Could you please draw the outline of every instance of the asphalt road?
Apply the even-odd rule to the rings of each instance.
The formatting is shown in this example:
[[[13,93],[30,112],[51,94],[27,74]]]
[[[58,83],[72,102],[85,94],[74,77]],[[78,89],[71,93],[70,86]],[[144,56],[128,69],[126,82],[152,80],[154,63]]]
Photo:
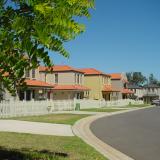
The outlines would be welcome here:
[[[94,134],[95,135],[104,142],[108,144],[114,148],[131,157],[136,160],[160,160],[160,107],[154,107],[156,108],[152,108],[136,111],[131,112],[102,118],[96,121],[91,124],[91,129]]]

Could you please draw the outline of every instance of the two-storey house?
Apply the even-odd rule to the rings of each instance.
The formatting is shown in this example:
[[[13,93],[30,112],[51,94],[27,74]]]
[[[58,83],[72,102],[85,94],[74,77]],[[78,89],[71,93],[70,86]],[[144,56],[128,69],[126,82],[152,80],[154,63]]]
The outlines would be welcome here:
[[[27,88],[25,90],[21,90],[20,88],[19,93],[19,99],[22,100],[45,100],[50,98],[50,96],[49,96],[52,90],[53,86],[53,84],[46,83],[46,82],[39,78],[40,77],[39,74],[39,68],[35,69],[33,69],[29,71],[26,71],[24,77],[25,75],[25,80]]]
[[[144,90],[143,92],[143,88],[144,87],[133,84],[128,84],[128,89],[133,92],[134,92],[134,98],[136,99],[143,100]]]
[[[48,95],[51,91],[53,87],[53,84],[49,84],[41,80],[39,80],[39,69],[37,68],[38,69],[33,69],[29,71],[28,70],[26,71],[24,76],[25,80],[26,86],[25,88],[20,86],[19,87],[18,92],[18,96],[16,97],[12,97],[10,93],[6,90],[4,91],[6,92],[2,92],[3,94],[1,95],[3,100],[11,100],[15,99],[24,100],[30,101],[28,100],[45,100],[49,98]]]
[[[114,74],[110,74],[111,78],[111,82],[113,87],[117,89],[119,91],[117,97],[118,95],[118,99],[126,99],[130,97],[130,96],[134,94],[134,92],[128,89],[128,81],[126,75],[122,73],[112,73]]]
[[[90,88],[91,90],[90,89],[89,99],[100,100],[104,99],[109,101],[110,100],[117,99],[117,95],[119,91],[117,90],[115,89],[117,88],[112,87],[111,82],[111,76],[100,71],[93,68],[85,68],[83,69],[79,69],[85,74],[84,77],[84,85]]]
[[[143,99],[145,103],[151,103],[151,101],[155,99],[159,99],[160,97],[160,86],[159,86],[155,84],[147,84],[143,86]]]
[[[41,66],[39,68],[39,79],[43,80],[45,82],[50,84],[54,84],[53,87],[52,92],[50,96],[51,99],[57,100],[72,99],[76,98],[79,99],[88,98],[90,89],[84,86],[84,72],[81,71],[72,67],[65,65],[56,65],[52,67],[52,71],[50,72],[47,67]]]

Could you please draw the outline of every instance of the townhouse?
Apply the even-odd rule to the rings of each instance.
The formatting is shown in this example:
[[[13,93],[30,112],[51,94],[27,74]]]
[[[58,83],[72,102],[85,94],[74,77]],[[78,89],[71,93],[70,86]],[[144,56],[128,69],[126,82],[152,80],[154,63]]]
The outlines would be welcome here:
[[[143,100],[144,90],[143,92],[143,88],[144,87],[133,84],[128,84],[128,89],[133,92],[134,92],[134,99]]]
[[[153,101],[151,100],[158,99],[160,98],[160,86],[155,84],[147,84],[143,86],[143,101],[146,103],[150,103]]]
[[[28,101],[33,100],[45,100],[49,98],[50,97],[48,97],[52,90],[53,86],[53,84],[49,84],[43,81],[43,79],[40,79],[39,74],[39,68],[35,69],[33,69],[29,71],[28,70],[26,71],[24,76],[26,85],[26,88],[24,88],[20,87],[19,90],[18,96],[19,100],[24,100]],[[7,91],[6,94],[4,98],[4,99],[9,100],[12,98],[10,94]]]
[[[100,100],[105,99],[107,101],[111,100],[115,100],[119,97],[117,97],[119,91],[114,87],[112,87],[111,82],[111,76],[100,71],[93,68],[83,68],[85,69],[80,69],[83,73],[84,71],[84,85],[90,88],[91,90],[90,89],[89,99]]]
[[[33,69],[29,71],[26,71],[24,76],[26,84],[26,89],[19,88],[18,99],[21,100],[28,100],[26,101],[35,100],[45,100],[49,99],[56,100],[78,99],[86,99],[103,100],[103,99],[107,101],[114,100],[130,98],[134,93],[133,91],[128,89],[128,83],[127,78],[124,74],[118,73],[120,74],[107,74],[100,71],[96,69],[92,68],[77,69],[70,66],[64,65],[54,65],[51,70],[47,67],[43,66],[39,66],[37,69]],[[5,100],[10,100],[14,98],[6,90],[4,94],[0,94],[0,97]]]
[[[134,92],[128,89],[128,81],[126,75],[123,73],[112,73],[111,75],[110,73],[111,79],[111,83],[113,88],[116,88],[119,92],[118,91],[117,96],[118,98],[116,99],[126,99],[132,97],[134,94]]]
[[[24,76],[26,85],[26,87],[24,90],[21,86],[19,89],[18,97],[15,99],[31,101],[32,100],[45,100],[49,99],[58,100],[75,99],[73,98],[79,99],[88,98],[90,89],[89,88],[84,86],[84,73],[81,71],[69,66],[57,65],[52,67],[52,71],[50,71],[47,67],[41,66],[36,69],[30,70],[31,71],[26,71]],[[3,94],[0,94],[1,95],[3,100],[9,100],[13,99],[13,98],[10,93],[6,90]]]
[[[133,91],[135,96],[136,96],[137,99],[145,101],[143,102],[149,104],[153,101],[151,100],[159,99],[160,97],[160,86],[156,84],[145,84],[144,86],[132,85],[134,84],[128,86],[128,88],[132,91]]]
[[[52,90],[52,94],[50,95],[50,99],[56,100],[71,99],[75,99],[73,98],[79,99],[88,98],[90,89],[89,88],[84,86],[84,72],[81,71],[72,67],[65,65],[57,65],[52,67],[52,72],[48,71],[48,68],[43,66],[40,66],[39,69],[39,78],[45,82],[50,84],[54,84]]]

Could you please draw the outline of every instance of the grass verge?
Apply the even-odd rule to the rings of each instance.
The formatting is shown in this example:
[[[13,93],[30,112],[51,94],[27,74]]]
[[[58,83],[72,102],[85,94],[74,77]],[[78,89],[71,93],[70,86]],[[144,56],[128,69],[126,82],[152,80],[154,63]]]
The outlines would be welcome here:
[[[0,159],[13,160],[13,159],[20,160],[107,160],[104,157],[91,147],[83,142],[82,140],[76,137],[67,137],[47,136],[40,135],[22,134],[16,133],[0,132]]]
[[[52,123],[64,124],[68,124],[72,125],[77,121],[80,119],[84,118],[90,115],[71,114],[50,114],[48,115],[33,116],[29,116],[19,117],[11,118],[9,119],[17,120],[28,121],[37,122]]]
[[[135,108],[147,107],[151,105],[147,104],[141,104],[137,105],[131,104],[124,107],[132,108],[137,107]]]
[[[110,107],[98,108],[82,109],[81,111],[98,112],[113,112],[122,111],[127,109],[136,108],[148,107],[150,105],[146,104],[141,104],[137,105],[129,104],[131,105],[124,106],[120,106],[118,107],[114,106]]]
[[[124,110],[126,109],[120,109],[114,108],[116,109],[112,108],[91,108],[89,109],[84,109],[80,110],[83,111],[96,112],[110,112],[108,113],[112,112],[115,112]]]

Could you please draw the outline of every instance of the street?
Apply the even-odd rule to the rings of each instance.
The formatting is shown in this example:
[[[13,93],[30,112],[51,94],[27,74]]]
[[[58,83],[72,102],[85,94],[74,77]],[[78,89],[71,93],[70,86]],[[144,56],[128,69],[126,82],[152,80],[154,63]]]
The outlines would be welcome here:
[[[136,160],[156,160],[160,159],[160,107],[155,107],[153,108],[152,108],[141,110],[131,112],[102,118],[96,121],[91,124],[91,130],[93,134],[104,142],[123,153]]]

